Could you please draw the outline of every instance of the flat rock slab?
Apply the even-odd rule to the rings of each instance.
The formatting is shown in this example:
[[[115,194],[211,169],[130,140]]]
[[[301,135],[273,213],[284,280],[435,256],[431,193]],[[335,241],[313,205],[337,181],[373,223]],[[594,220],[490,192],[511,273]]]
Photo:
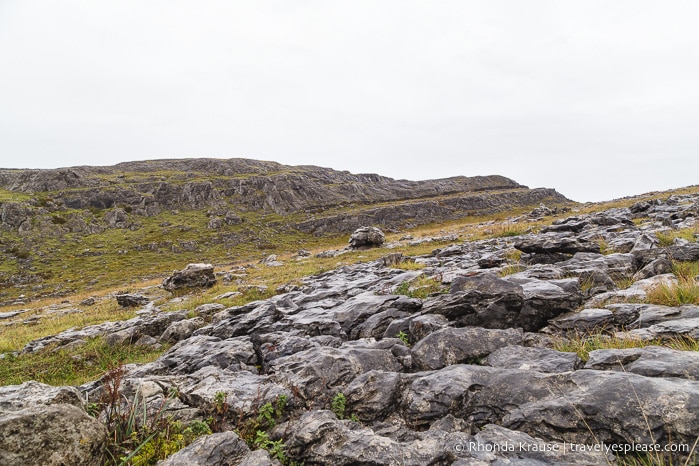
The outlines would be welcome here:
[[[607,370],[612,370],[633,373],[649,377],[677,377],[692,380],[699,380],[699,352],[693,351],[679,351],[664,347],[651,346],[643,348],[613,349],[596,350],[589,353],[589,359],[585,366],[586,369]]]
[[[573,371],[579,368],[583,363],[575,353],[562,352],[547,348],[524,347],[516,345],[512,345],[497,350],[489,355],[483,362],[486,365],[493,367],[526,370],[530,370],[547,373],[557,373]]]
[[[628,338],[648,341],[656,339],[664,340],[668,340],[685,337],[695,339],[699,338],[699,317],[694,318],[676,319],[652,325],[646,328],[635,329],[625,332],[618,332],[616,335],[621,338]]]
[[[523,331],[519,329],[512,329],[502,330],[471,327],[463,328],[445,328],[432,333],[416,343],[412,350],[413,363],[422,370],[433,370],[456,364],[468,362],[474,362],[505,346],[521,344],[523,339]]]
[[[249,337],[240,337],[228,339],[220,339],[216,337],[199,335],[181,341],[162,354],[155,362],[136,368],[134,374],[191,374],[203,368],[210,367],[235,370],[256,370],[255,365],[257,361],[255,350]]]
[[[571,373],[559,375],[560,379],[550,387],[551,393],[549,397],[534,396],[528,403],[524,403],[504,417],[502,426],[525,432],[533,436],[551,440],[590,444],[605,443],[645,444],[660,443],[682,443],[693,444],[699,434],[699,382],[677,379],[656,378],[615,371],[602,371],[583,369]],[[615,426],[615,429],[596,429],[591,433],[589,426]]]
[[[600,247],[598,243],[584,240],[573,235],[552,232],[541,234],[521,237],[515,242],[514,247],[519,250],[525,253],[548,254],[564,253],[569,254],[574,254],[580,252],[587,252],[600,253]]]
[[[616,322],[614,313],[610,309],[588,308],[575,313],[558,317],[551,321],[551,327],[559,330],[568,331],[577,331],[581,332],[600,331],[606,328],[613,327]]]

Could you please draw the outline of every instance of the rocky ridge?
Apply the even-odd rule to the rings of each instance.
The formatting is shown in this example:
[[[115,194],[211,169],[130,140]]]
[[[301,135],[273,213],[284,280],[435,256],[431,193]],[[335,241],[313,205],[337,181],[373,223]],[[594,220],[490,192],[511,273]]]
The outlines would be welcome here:
[[[214,303],[202,305],[194,311],[161,312],[156,306],[145,307],[136,319],[73,330],[27,344],[23,353],[72,344],[100,334],[117,343],[140,341],[144,344],[176,343],[153,363],[125,366],[120,391],[126,401],[141,396],[155,411],[171,393],[178,393],[165,412],[186,423],[215,414],[224,393],[227,405],[214,434],[202,437],[161,464],[280,464],[271,449],[252,450],[234,431],[258,415],[259,406],[289,400],[269,434],[271,441],[283,441],[283,460],[306,464],[351,465],[615,464],[618,453],[612,449],[654,444],[691,446],[699,436],[699,354],[658,347],[594,350],[585,362],[574,353],[554,350],[554,341],[594,331],[616,338],[660,341],[699,337],[699,305],[663,306],[642,302],[649,290],[661,283],[675,283],[670,261],[699,261],[699,242],[677,239],[671,246],[659,247],[659,233],[695,227],[699,211],[698,195],[682,195],[587,215],[577,215],[560,220],[536,234],[454,244],[416,258],[395,258],[344,267],[304,279],[303,285],[261,301],[230,308]],[[104,398],[105,379],[77,387],[52,388],[32,382],[0,389],[0,463],[20,462],[17,419],[24,416],[36,423],[60,422],[75,430],[88,420],[73,409]],[[56,448],[56,454],[79,455],[84,464],[98,463],[105,434],[94,424],[86,442],[75,436]],[[418,299],[420,280],[430,280],[442,290]],[[403,259],[425,266],[417,271],[400,269]],[[673,454],[683,462],[689,450]],[[44,464],[60,464],[59,459],[44,459]],[[53,407],[30,411],[36,404]],[[89,446],[76,453],[75,443]],[[338,394],[345,400],[339,410]],[[622,280],[632,284],[620,289]]]
[[[129,213],[141,216],[153,216],[166,209],[197,209],[210,208],[224,212],[233,224],[236,216],[252,211],[288,215],[305,212],[306,218],[295,225],[303,231],[347,232],[362,225],[365,220],[382,227],[398,226],[402,222],[411,221],[421,223],[462,217],[465,213],[487,213],[518,205],[531,205],[545,200],[563,202],[565,198],[551,189],[531,190],[503,176],[458,177],[424,181],[397,180],[373,174],[353,174],[312,166],[291,166],[246,159],[180,159],[122,163],[111,167],[78,167],[50,170],[0,170],[0,188],[11,193],[41,195],[27,202],[2,202],[0,223],[4,228],[25,231],[31,227],[27,222],[33,215],[73,209],[82,210],[116,210],[105,213],[107,226],[115,226],[128,221]],[[349,206],[359,206],[359,212],[346,213]],[[399,206],[381,205],[400,201],[411,201]],[[95,219],[84,219],[89,224],[102,225]],[[503,192],[503,199],[488,194]],[[322,213],[340,207],[337,212]]]
[[[51,170],[0,170],[0,260],[9,266],[0,270],[0,302],[12,296],[60,296],[91,286],[115,286],[120,275],[110,270],[110,263],[121,262],[138,272],[136,255],[152,254],[167,262],[223,262],[233,257],[252,261],[261,251],[275,250],[291,242],[307,245],[324,236],[347,235],[360,226],[369,225],[391,230],[507,210],[517,207],[569,202],[553,189],[530,189],[502,176],[457,177],[424,181],[397,180],[373,174],[355,174],[311,166],[287,166],[276,163],[244,159],[180,159],[122,163],[111,167],[76,167]],[[82,276],[67,276],[62,267],[80,258]],[[155,273],[165,273],[172,269],[169,263],[161,266]]]

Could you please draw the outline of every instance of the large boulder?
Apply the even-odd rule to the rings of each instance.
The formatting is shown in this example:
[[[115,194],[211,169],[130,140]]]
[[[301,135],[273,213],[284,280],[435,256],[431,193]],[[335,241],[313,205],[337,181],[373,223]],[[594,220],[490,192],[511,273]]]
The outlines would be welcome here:
[[[379,247],[383,245],[385,241],[385,235],[381,230],[375,227],[361,227],[353,232],[349,240],[349,247],[352,249],[364,249],[368,248]]]
[[[35,465],[40,466],[53,465],[57,466],[68,465],[101,465],[107,438],[107,430],[104,425],[89,415],[82,409],[70,404],[56,404],[47,406],[33,406],[15,411],[0,410],[0,464],[9,465]]]
[[[502,426],[525,432],[533,436],[551,440],[590,444],[604,443],[611,444],[650,444],[685,443],[692,446],[699,433],[699,383],[682,379],[649,377],[618,371],[601,371],[584,369],[565,374],[552,386],[550,396],[532,393],[533,397],[526,403],[522,403],[503,418]],[[508,388],[500,384],[492,386],[494,391],[501,391]]]
[[[19,385],[0,387],[0,464],[5,465],[101,465],[107,439],[107,430],[103,424],[87,414],[83,408],[80,392],[75,387],[53,387],[33,381]]]
[[[213,265],[200,263],[198,264],[190,264],[184,269],[180,271],[176,271],[169,277],[164,280],[163,287],[167,290],[171,292],[182,289],[193,288],[205,288],[212,287],[216,282]]]

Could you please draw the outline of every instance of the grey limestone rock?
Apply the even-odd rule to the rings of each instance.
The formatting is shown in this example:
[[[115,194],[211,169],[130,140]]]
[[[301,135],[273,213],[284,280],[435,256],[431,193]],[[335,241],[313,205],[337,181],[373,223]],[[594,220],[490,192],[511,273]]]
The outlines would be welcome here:
[[[379,247],[385,243],[385,235],[381,230],[375,227],[361,227],[353,232],[349,240],[349,247],[352,249],[357,249]]]
[[[149,302],[149,298],[140,294],[126,293],[116,294],[116,299],[118,304],[123,307],[132,307],[143,306]]]
[[[666,257],[661,257],[654,260],[642,268],[633,275],[633,280],[637,281],[649,278],[658,275],[672,273],[673,271],[673,263]]]
[[[393,372],[399,372],[404,369],[404,365],[410,362],[406,358],[405,347],[398,339],[385,339],[379,342],[363,341],[347,342],[338,348],[324,346],[316,347],[273,360],[270,365],[270,373],[289,381],[296,385],[304,399],[318,401],[326,399],[331,390],[340,390],[361,374],[373,370],[379,370]]]
[[[214,272],[214,267],[210,264],[188,264],[186,268],[180,271],[176,271],[169,277],[163,281],[163,287],[167,290],[172,292],[176,290],[190,288],[207,288],[213,286],[216,282],[216,278]]]
[[[101,465],[107,440],[107,429],[101,422],[86,414],[84,410],[71,404],[63,404],[59,403],[46,406],[36,405],[13,411],[0,410],[0,464],[11,465],[60,466],[69,465]]]
[[[201,335],[182,340],[165,352],[154,362],[144,366],[142,372],[156,374],[191,374],[203,368],[210,367],[235,370],[254,370],[257,363],[257,355],[249,337],[241,337],[226,339]]]
[[[600,253],[600,248],[598,243],[583,240],[571,234],[557,233],[544,233],[536,235],[529,235],[521,237],[515,242],[514,247],[519,250],[525,253],[550,254],[562,253],[567,254],[574,254],[580,252],[585,252]]]
[[[504,417],[502,425],[511,429],[522,431],[534,436],[549,440],[591,444],[600,442],[628,444],[675,443],[692,443],[699,434],[699,383],[687,380],[646,377],[634,374],[615,371],[600,371],[584,369],[565,374],[553,385],[549,396],[538,396],[512,410]],[[587,426],[598,426],[591,429]]]
[[[692,380],[699,380],[699,353],[692,351],[679,351],[663,347],[650,346],[642,348],[609,349],[590,351],[589,359],[585,366],[586,369],[607,370],[613,370],[632,373],[650,377],[677,377]]]
[[[75,464],[100,465],[107,438],[107,431],[103,424],[86,414],[81,393],[74,387],[55,387],[32,381],[20,385],[0,387],[0,464],[15,465],[58,465]]]
[[[28,381],[20,385],[0,386],[0,409],[7,410],[18,410],[26,407],[56,404],[70,404],[81,408],[83,404],[81,393],[74,387],[64,386],[56,387],[33,381]]]
[[[468,327],[464,328],[445,328],[430,334],[415,344],[412,350],[413,361],[421,370],[433,370],[456,364],[476,361],[503,347],[510,345],[517,345],[522,343],[523,333],[521,329],[510,329],[502,330]]]
[[[174,322],[168,326],[160,337],[160,341],[164,342],[173,343],[189,338],[196,329],[203,327],[206,323],[204,319],[200,317],[195,318],[189,319]]]
[[[177,452],[158,464],[161,466],[239,466],[251,452],[247,445],[236,433],[228,431],[204,436],[199,438],[187,447]]]
[[[524,346],[510,345],[497,350],[488,355],[483,362],[486,365],[493,367],[527,370],[548,373],[556,373],[572,371],[581,367],[582,362],[575,353],[562,352],[547,348],[523,347]]]

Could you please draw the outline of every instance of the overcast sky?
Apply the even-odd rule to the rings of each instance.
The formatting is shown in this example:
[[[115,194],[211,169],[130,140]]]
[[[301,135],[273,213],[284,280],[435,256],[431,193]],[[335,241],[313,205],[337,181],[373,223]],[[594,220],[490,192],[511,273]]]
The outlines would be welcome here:
[[[699,1],[536,1],[528,0],[432,1],[386,0],[188,1],[0,0],[0,168],[50,168],[79,165],[111,165],[122,161],[178,157],[247,157],[295,165],[308,164],[409,179],[500,174],[532,187],[553,187],[576,201],[602,200],[699,183]]]

